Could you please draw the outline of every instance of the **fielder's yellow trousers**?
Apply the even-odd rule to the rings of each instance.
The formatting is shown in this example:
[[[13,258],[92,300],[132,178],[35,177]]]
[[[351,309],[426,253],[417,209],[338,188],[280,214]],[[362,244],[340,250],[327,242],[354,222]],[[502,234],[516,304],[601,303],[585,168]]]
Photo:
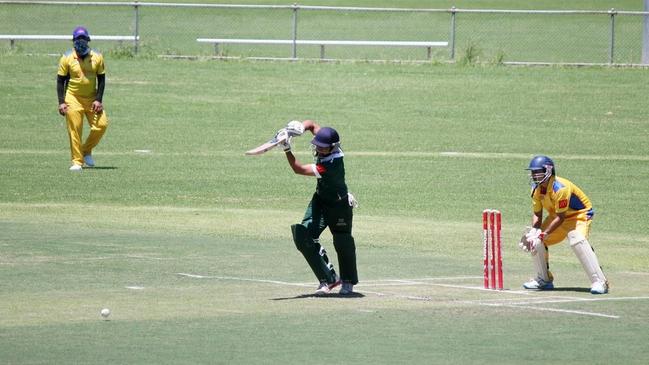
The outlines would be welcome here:
[[[91,111],[91,107],[94,100],[78,98],[67,94],[65,101],[68,106],[68,110],[66,114],[66,119],[70,145],[72,164],[83,165],[83,156],[91,154],[94,147],[96,147],[107,129],[108,123],[108,118],[105,110],[98,114]],[[90,132],[85,142],[82,144],[83,128],[83,119],[85,116],[90,126]]]

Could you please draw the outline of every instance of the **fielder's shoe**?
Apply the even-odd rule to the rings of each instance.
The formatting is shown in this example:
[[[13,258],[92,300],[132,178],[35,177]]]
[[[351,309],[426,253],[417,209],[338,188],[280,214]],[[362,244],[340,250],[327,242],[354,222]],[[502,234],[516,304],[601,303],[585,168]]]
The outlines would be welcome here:
[[[341,288],[339,292],[340,295],[350,295],[354,293],[353,288],[353,284],[352,284],[349,282],[343,282]]]
[[[336,275],[334,283],[321,282],[318,287],[315,293],[317,295],[324,295],[330,293],[332,289],[336,287],[341,284],[340,280]]]
[[[92,155],[88,154],[90,155],[85,155],[83,158],[85,164],[90,167],[94,167],[95,165],[94,159],[93,159]]]
[[[69,169],[71,171],[77,172],[81,172],[82,170],[82,166],[77,164],[73,164]]]
[[[534,279],[532,279],[529,281],[524,283],[523,286],[526,289],[549,290],[555,289],[552,281],[546,281],[541,278],[536,277],[538,278]]]
[[[591,294],[604,294],[608,293],[608,282],[600,282],[598,281],[593,284],[590,290]]]

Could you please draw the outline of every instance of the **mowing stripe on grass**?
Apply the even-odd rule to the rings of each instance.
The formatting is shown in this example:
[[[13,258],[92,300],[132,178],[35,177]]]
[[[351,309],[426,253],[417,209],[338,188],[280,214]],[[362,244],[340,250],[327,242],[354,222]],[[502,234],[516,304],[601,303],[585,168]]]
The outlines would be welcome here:
[[[533,155],[529,153],[497,152],[444,151],[360,151],[354,150],[345,153],[350,156],[377,157],[385,157],[387,156],[396,157],[446,158],[447,157],[458,158],[481,159],[518,159],[529,160]],[[242,156],[244,151],[220,151],[167,152],[155,151],[147,149],[138,149],[126,151],[109,151],[101,150],[98,155],[114,156],[139,155],[144,154],[155,156],[201,156],[205,157],[228,156]],[[564,160],[597,160],[644,161],[649,161],[649,155],[579,155],[571,154],[567,155],[557,154],[553,158]],[[68,155],[70,151],[62,150],[34,150],[12,149],[0,149],[0,154],[9,155],[21,155],[25,154],[38,155]],[[295,154],[302,155],[311,155],[307,150],[302,152],[298,150]]]

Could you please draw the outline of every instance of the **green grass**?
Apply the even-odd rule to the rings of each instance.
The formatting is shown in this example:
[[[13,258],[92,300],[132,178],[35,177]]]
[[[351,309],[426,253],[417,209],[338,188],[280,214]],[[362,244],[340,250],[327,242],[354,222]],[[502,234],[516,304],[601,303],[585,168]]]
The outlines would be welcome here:
[[[21,71],[0,73],[0,188],[0,351],[4,363],[50,364],[55,363],[364,363],[479,364],[484,363],[645,364],[649,317],[645,310],[649,286],[646,227],[647,165],[645,101],[649,86],[646,70],[603,68],[516,68],[491,66],[276,63],[107,59],[108,79],[105,104],[112,125],[94,154],[99,168],[71,174],[65,127],[55,108],[56,57],[0,55],[1,69]],[[259,157],[245,157],[242,152],[265,140],[288,120],[310,118],[339,129],[345,147],[348,183],[361,202],[354,221],[362,298],[312,298],[313,278],[290,239],[289,225],[301,218],[315,181],[291,174],[282,153],[274,151]],[[514,244],[530,217],[528,180],[524,170],[532,154],[547,153],[555,159],[559,173],[580,185],[593,200],[597,213],[591,238],[612,285],[611,294],[597,298],[584,291],[588,281],[567,243],[551,248],[551,264],[559,291],[521,294],[519,284],[531,275],[531,261]],[[489,207],[503,210],[506,292],[472,290],[482,285],[480,212]],[[308,136],[294,141],[299,160],[309,162]],[[107,322],[98,315],[102,306],[114,311]],[[330,234],[323,235],[323,244],[333,252]],[[196,279],[178,273],[203,275]]]
[[[480,49],[479,62],[519,61],[609,63],[610,15],[473,14],[461,13],[456,16],[455,59],[462,59],[472,48]],[[212,8],[140,6],[138,32],[141,37],[138,53],[143,57],[166,55],[210,56],[214,54],[212,45],[196,42],[196,38],[292,39],[293,9]],[[370,12],[301,9],[298,13],[298,39],[447,41],[451,40],[451,18],[448,13]],[[0,26],[0,34],[13,34],[25,24],[30,24],[29,29],[17,33],[34,34],[67,34],[80,22],[89,27],[91,34],[112,35],[129,35],[135,33],[134,9],[128,6],[67,6],[6,4],[0,6],[0,17],[7,20]],[[643,6],[637,1],[538,1],[533,3],[510,1],[327,1],[326,6],[449,9],[453,6],[462,9],[501,9],[586,10],[607,11],[612,8],[624,11],[638,11]],[[620,15],[616,19],[615,63],[640,63],[642,42],[642,16]],[[343,59],[426,60],[426,50],[409,47],[365,47],[327,46],[325,57]],[[292,57],[292,48],[288,46],[248,45],[222,45],[221,50],[225,56],[242,57]],[[0,49],[3,53],[59,53],[69,47],[64,42],[40,41],[18,41],[13,51],[7,42]],[[114,56],[127,57],[133,54],[132,45],[106,41],[92,41],[92,46]],[[297,56],[301,58],[320,58],[320,49],[316,46],[298,46]],[[446,47],[433,50],[432,59],[436,62],[447,62],[452,51]],[[288,6],[293,3],[282,1],[235,1],[225,3],[280,5]],[[298,3],[303,6],[324,4],[310,0]]]

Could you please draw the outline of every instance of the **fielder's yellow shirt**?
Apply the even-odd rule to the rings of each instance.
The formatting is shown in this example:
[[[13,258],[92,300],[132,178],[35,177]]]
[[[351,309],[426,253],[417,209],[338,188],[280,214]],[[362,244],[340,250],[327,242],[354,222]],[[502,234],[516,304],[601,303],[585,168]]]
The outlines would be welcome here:
[[[590,199],[585,194],[580,188],[567,179],[556,176],[551,176],[546,189],[539,187],[535,190],[532,196],[532,201],[533,211],[537,213],[545,209],[550,216],[555,216],[559,213],[565,213],[566,219],[590,220],[594,213]]]
[[[102,54],[95,50],[90,50],[90,54],[83,58],[78,57],[75,50],[70,50],[61,57],[59,63],[58,75],[63,76],[69,76],[66,94],[81,98],[94,100],[96,96],[96,85],[97,75],[101,75],[105,74],[104,58]]]

